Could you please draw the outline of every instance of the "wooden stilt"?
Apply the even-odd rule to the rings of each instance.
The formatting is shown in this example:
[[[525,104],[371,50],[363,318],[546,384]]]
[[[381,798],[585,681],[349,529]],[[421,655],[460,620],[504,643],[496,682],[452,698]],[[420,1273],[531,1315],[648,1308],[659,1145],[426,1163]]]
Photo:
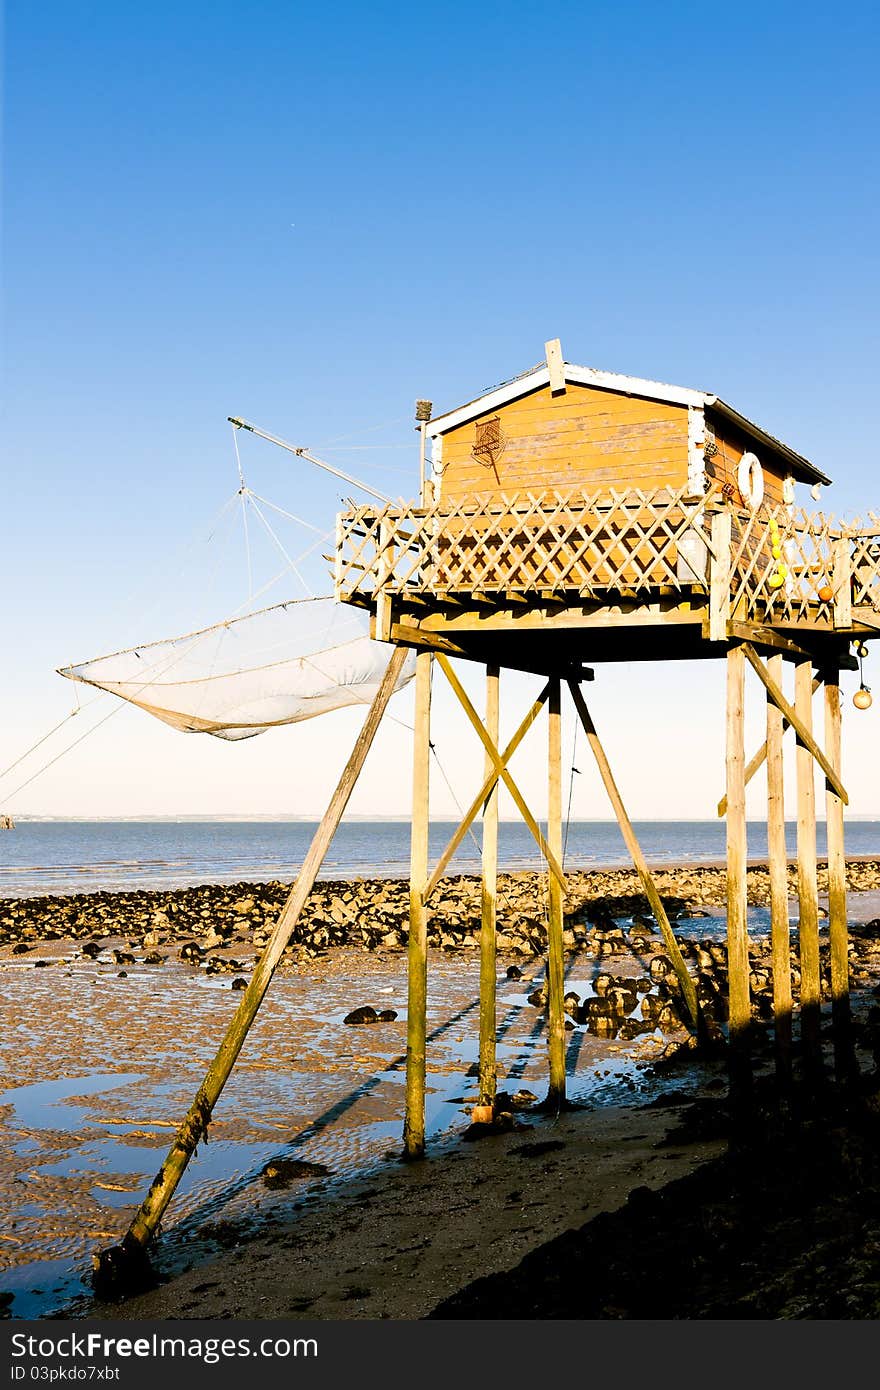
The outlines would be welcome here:
[[[727,840],[727,922],[730,1038],[733,1044],[740,1044],[747,1035],[751,1024],[747,922],[746,833],[744,730],[744,683],[745,660],[742,647],[734,647],[727,654],[727,724],[726,747]]]
[[[479,1105],[493,1106],[496,1093],[496,904],[498,832],[498,789],[497,779],[486,800],[483,813],[480,960],[480,1032],[479,1055]],[[486,702],[486,731],[497,746],[499,734],[499,667],[490,665],[487,669]],[[493,772],[492,759],[486,754],[486,777]]]
[[[557,879],[563,892],[567,891],[565,876],[557,855],[547,842],[504,761],[497,747],[488,736],[482,723],[449,661],[444,654],[438,654],[436,659],[494,765],[496,771],[504,783],[522,817],[538,844],[551,871]]]
[[[427,998],[427,910],[423,898],[428,869],[430,725],[432,654],[420,651],[416,660],[415,723],[414,739],[408,962],[408,994],[404,1144],[404,1156],[410,1160],[424,1155],[425,1141],[426,1014]]]
[[[797,750],[797,788],[798,810],[797,841],[799,920],[799,958],[801,974],[801,1037],[814,1053],[818,1047],[821,1003],[818,923],[818,905],[814,761],[808,744],[799,735]],[[800,722],[808,733],[812,734],[812,663],[809,658],[797,661],[795,675],[796,694],[795,709]]]
[[[839,1077],[845,1077],[851,1069],[849,979],[846,870],[844,843],[844,820],[843,803],[832,787],[826,783],[826,816],[828,853],[829,921],[832,1007],[835,1054],[835,1068]],[[836,663],[825,668],[825,735],[826,755],[839,776],[841,771],[841,706],[839,682],[839,668]]]
[[[784,798],[783,737],[786,725],[783,712],[767,692],[767,736],[765,745],[767,765],[767,824],[770,894],[773,995],[777,1057],[781,1073],[787,1076],[790,1070],[792,1003],[787,851],[785,833]],[[782,654],[775,654],[768,659],[768,669],[773,680],[781,688],[783,684],[784,660]]]
[[[561,1108],[565,1101],[566,1082],[565,1069],[563,913],[562,887],[556,876],[548,870],[548,1005],[549,1083],[547,1105],[551,1108]],[[548,843],[559,862],[562,857],[561,709],[560,684],[559,678],[553,678],[548,704],[549,722]]]
[[[500,775],[494,762],[487,754],[487,763],[492,762],[491,771],[487,771],[483,784],[444,850],[429,878],[423,896],[426,901],[443,874],[470,826],[498,781]],[[541,711],[549,693],[549,686],[545,686],[531,707],[514,735],[501,754],[501,762],[506,766],[513,754]]]
[[[257,1013],[279,961],[311,891],[317,875],[358,778],[400,674],[406,654],[402,647],[395,650],[358,738],[281,913],[213,1061],[157,1175],[120,1246],[105,1251],[94,1258],[96,1283],[111,1283],[121,1277],[127,1258],[137,1256],[152,1237],[199,1141],[205,1136],[214,1108]]]
[[[575,706],[626,844],[659,927],[681,988],[683,997],[695,1029],[700,1032],[702,1024],[694,982],[689,973],[671,925],[617,786],[606,754],[579,686],[575,681],[569,681],[569,687]]]

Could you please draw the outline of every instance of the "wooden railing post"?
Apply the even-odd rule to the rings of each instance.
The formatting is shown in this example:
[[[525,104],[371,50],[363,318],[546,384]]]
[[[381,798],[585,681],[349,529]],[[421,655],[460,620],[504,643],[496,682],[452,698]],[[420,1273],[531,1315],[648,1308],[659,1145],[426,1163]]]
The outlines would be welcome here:
[[[730,511],[726,507],[712,515],[711,530],[712,553],[710,565],[709,602],[709,641],[726,641],[731,608],[731,550],[732,520]]]
[[[835,628],[849,629],[852,625],[852,571],[850,541],[846,536],[834,541],[833,552],[833,615]]]

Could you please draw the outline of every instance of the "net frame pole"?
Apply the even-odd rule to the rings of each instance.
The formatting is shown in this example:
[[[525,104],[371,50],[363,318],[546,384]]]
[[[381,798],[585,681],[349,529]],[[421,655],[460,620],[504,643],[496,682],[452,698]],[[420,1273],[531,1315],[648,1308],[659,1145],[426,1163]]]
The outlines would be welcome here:
[[[219,1048],[185,1118],[180,1125],[165,1160],[120,1245],[103,1251],[93,1257],[95,1287],[106,1287],[125,1279],[125,1266],[141,1255],[155,1232],[199,1141],[206,1134],[212,1113],[252,1025],[287,943],[298,921],[365,762],[406,658],[405,648],[394,649],[381,684],[283,908]]]

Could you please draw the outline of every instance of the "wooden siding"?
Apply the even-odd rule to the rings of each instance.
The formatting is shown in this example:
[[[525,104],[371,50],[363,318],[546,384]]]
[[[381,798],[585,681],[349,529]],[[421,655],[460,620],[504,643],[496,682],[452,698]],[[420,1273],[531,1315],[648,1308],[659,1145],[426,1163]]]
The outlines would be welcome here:
[[[584,490],[683,487],[687,482],[687,409],[681,406],[636,398],[606,390],[569,384],[564,394],[552,395],[547,386],[469,421],[444,435],[440,496],[447,502],[469,495],[488,498],[501,493],[532,492],[539,496],[545,489],[565,493],[582,486]],[[499,418],[503,444],[493,466],[491,457],[483,461],[473,453],[480,434],[491,433],[490,421]]]
[[[738,467],[744,453],[753,452],[761,464],[764,477],[765,501],[769,507],[783,504],[783,479],[789,470],[787,465],[775,454],[725,420],[720,420],[707,410],[706,422],[708,430],[713,432],[717,452],[706,465],[707,485],[721,488],[728,482],[735,488],[734,505],[740,505],[740,498],[737,477]]]

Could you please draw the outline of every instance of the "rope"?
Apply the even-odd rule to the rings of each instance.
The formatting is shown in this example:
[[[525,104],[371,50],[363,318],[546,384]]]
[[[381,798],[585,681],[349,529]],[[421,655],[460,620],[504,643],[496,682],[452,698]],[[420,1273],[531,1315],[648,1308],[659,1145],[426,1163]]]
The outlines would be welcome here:
[[[77,707],[73,709],[59,722],[4,769],[0,773],[0,781],[35,751],[72,718],[80,712],[80,707],[77,703]]]
[[[580,775],[580,771],[575,765],[576,750],[579,724],[575,721],[572,744],[570,780],[562,856],[562,866],[564,870],[571,819],[571,814],[574,780],[574,775]]]
[[[249,496],[249,501],[270,537],[286,560],[291,571],[296,577],[308,595],[314,599],[314,593],[308,585],[268,521],[263,514],[253,495]]]

